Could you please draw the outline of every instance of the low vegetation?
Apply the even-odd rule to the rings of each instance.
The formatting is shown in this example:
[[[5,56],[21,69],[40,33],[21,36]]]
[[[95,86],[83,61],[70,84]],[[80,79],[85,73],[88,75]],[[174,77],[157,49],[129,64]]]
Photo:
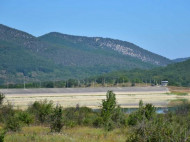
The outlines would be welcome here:
[[[181,142],[190,141],[190,104],[187,100],[178,105],[174,111],[161,114],[156,114],[156,108],[151,104],[143,104],[143,100],[139,102],[139,108],[135,111],[129,114],[125,114],[117,103],[115,95],[112,91],[108,91],[106,95],[106,99],[102,101],[100,111],[95,111],[86,107],[81,107],[78,105],[75,107],[63,109],[60,105],[54,105],[53,102],[45,100],[38,102],[37,101],[32,104],[25,110],[13,109],[13,105],[0,105],[0,142],[6,141],[9,142],[22,142],[27,141],[48,142],[52,141],[56,142],[63,141],[71,142],[76,141],[86,142],[90,141],[109,142],[111,141],[116,142],[151,142],[170,141]],[[1,94],[2,102],[5,95]]]

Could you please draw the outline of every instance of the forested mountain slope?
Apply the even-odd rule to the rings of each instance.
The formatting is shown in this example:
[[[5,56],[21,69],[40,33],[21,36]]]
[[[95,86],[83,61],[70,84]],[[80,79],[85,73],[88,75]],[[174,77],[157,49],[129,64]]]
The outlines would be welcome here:
[[[174,62],[179,63],[177,62],[182,62],[190,59],[190,57],[186,57],[188,58],[179,58],[172,60]]]
[[[182,62],[168,65],[167,67],[160,67],[149,70],[145,70],[137,69],[129,71],[121,71],[113,72],[99,76],[97,76],[87,79],[90,80],[94,80],[96,79],[100,83],[102,80],[103,79],[107,81],[108,82],[114,82],[114,81],[119,79],[120,82],[123,82],[123,79],[127,80],[131,82],[138,83],[142,82],[147,83],[159,83],[163,80],[165,80],[169,81],[169,85],[179,86],[190,87],[190,60],[189,60]]]
[[[120,57],[122,55],[123,55],[127,57],[133,57],[140,60],[144,62],[150,63],[156,65],[164,66],[172,62],[171,61],[171,60],[143,49],[134,44],[133,44],[129,42],[118,40],[107,38],[95,37],[91,37],[77,36],[69,35],[53,32],[48,34],[47,34],[40,37],[39,38],[44,41],[46,41],[55,45],[62,46],[66,46],[72,48],[70,47],[80,50],[86,50],[90,51],[96,50],[96,51],[100,50],[101,51],[97,53],[102,53],[105,55],[104,56],[110,52],[111,54],[114,50],[115,56],[118,52]],[[102,51],[106,50],[105,51],[105,52]]]
[[[23,77],[27,81],[36,80],[34,81],[45,80],[62,80],[70,78],[83,78],[88,77],[92,75],[98,75],[103,73],[107,73],[113,71],[124,70],[130,70],[136,68],[145,69],[149,69],[158,66],[164,66],[173,62],[166,58],[150,52],[143,49],[131,43],[122,41],[105,38],[75,36],[62,34],[58,33],[50,33],[40,37],[36,37],[32,35],[25,32],[2,25],[0,25],[0,83],[9,82],[7,83],[23,82]]]

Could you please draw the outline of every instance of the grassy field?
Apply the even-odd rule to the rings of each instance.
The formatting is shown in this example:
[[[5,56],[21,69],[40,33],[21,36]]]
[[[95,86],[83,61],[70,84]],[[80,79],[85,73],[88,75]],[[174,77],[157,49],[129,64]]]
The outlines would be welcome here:
[[[63,129],[61,133],[50,133],[50,131],[48,127],[38,126],[32,126],[28,127],[24,127],[20,132],[10,132],[6,134],[5,138],[5,142],[125,142],[127,137],[127,129],[115,129],[114,131],[108,132],[104,131],[104,129],[87,127],[76,127],[67,129]]]

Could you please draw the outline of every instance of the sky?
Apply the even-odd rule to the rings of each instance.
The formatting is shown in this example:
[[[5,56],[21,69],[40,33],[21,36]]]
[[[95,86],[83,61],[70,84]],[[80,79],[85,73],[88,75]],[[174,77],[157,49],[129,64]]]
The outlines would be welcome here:
[[[190,57],[190,0],[0,0],[0,23],[29,33],[35,36],[39,36],[51,32],[58,32],[66,34],[78,35],[85,36],[106,37],[123,40],[126,41],[131,42],[145,49],[171,59],[186,57]]]

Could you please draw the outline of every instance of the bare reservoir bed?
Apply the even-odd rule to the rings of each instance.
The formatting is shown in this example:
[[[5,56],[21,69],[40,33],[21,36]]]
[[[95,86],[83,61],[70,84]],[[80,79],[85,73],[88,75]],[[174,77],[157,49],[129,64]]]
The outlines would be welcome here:
[[[138,107],[139,100],[143,100],[144,103],[151,103],[155,105],[157,107],[166,107],[170,101],[178,99],[190,99],[190,95],[184,96],[178,96],[174,94],[168,94],[169,90],[165,87],[101,87],[97,88],[50,88],[28,89],[0,89],[0,92],[4,93],[6,97],[6,103],[8,102],[12,104],[16,107],[23,109],[27,108],[28,106],[29,105],[35,101],[45,100],[43,99],[52,100],[55,104],[59,104],[65,107],[74,107],[78,104],[81,106],[85,106],[97,109],[99,107],[103,99],[107,98],[106,97],[106,92],[109,90],[113,91],[116,95],[117,101],[119,105],[124,108],[134,108]]]

